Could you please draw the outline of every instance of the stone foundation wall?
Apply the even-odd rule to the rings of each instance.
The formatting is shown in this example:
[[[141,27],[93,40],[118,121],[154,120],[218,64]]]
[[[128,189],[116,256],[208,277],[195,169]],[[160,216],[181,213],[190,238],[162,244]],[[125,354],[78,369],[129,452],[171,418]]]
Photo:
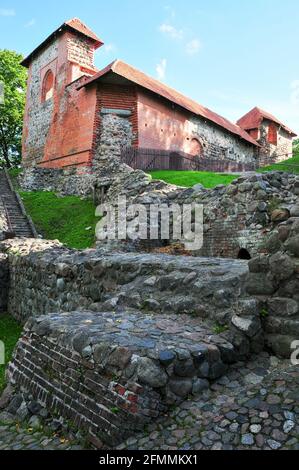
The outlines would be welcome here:
[[[7,312],[8,293],[9,285],[9,275],[8,260],[6,255],[0,253],[0,314],[3,313]]]
[[[95,439],[103,441],[106,445],[114,446],[166,412],[170,405],[178,404],[191,395],[197,395],[209,388],[211,382],[224,374],[229,364],[236,360],[232,345],[203,327],[196,319],[187,316],[171,317],[164,315],[153,316],[137,311],[124,310],[110,313],[73,312],[33,318],[28,322],[8,370],[9,383],[32,395],[39,404],[68,420]]]
[[[126,196],[129,203],[149,205],[154,204],[177,204],[181,205],[195,203],[202,204],[204,212],[204,246],[199,252],[191,252],[191,255],[197,256],[237,258],[242,250],[246,250],[251,258],[263,250],[263,243],[274,226],[270,216],[275,207],[284,207],[289,211],[298,204],[298,192],[299,176],[278,172],[259,174],[238,178],[229,186],[220,185],[213,189],[206,189],[199,185],[185,189],[157,181],[152,181],[141,171],[135,171],[128,175],[119,176],[111,186],[106,196],[107,202],[116,203],[118,196]],[[177,241],[169,239],[169,244]]]
[[[19,184],[24,191],[52,191],[64,195],[74,195],[82,197],[93,197],[95,177],[91,174],[89,169],[87,167],[84,171],[81,167],[80,172],[76,169],[69,170],[32,167],[34,168],[25,168],[19,178]]]
[[[51,410],[51,414],[56,414],[73,423],[74,427],[89,434],[89,440],[100,439],[112,446],[117,444],[135,432],[141,431],[145,424],[150,421],[149,416],[138,414],[136,403],[138,396],[140,409],[144,401],[144,412],[147,404],[141,394],[142,388],[134,383],[127,383],[125,387],[116,383],[112,378],[115,373],[107,370],[102,374],[102,364],[100,351],[101,345],[94,345],[95,349],[94,359],[90,357],[84,357],[69,345],[69,338],[63,338],[59,331],[52,331],[49,337],[42,331],[42,327],[33,321],[26,326],[22,337],[18,344],[13,361],[8,368],[9,382],[20,389],[30,393],[39,403]],[[149,392],[147,397],[148,403],[148,414],[156,412],[155,408],[158,404],[157,397]]]
[[[244,292],[243,287],[248,270],[246,262],[234,260],[210,260],[199,258],[153,254],[127,253],[112,253],[93,250],[78,252],[67,249],[54,243],[37,240],[9,240],[2,243],[2,249],[9,254],[10,275],[9,312],[23,324],[32,315],[38,315],[51,312],[90,309],[95,311],[122,306],[141,308],[158,313],[165,312],[176,314],[181,313],[192,313],[202,318],[211,318],[215,321],[229,322],[234,309],[234,305]]]
[[[4,240],[5,238],[5,233],[9,232],[8,231],[8,223],[5,208],[0,196],[0,241]]]
[[[247,283],[247,291],[249,295],[254,296],[260,302],[267,346],[278,355],[290,358],[292,350],[291,346],[293,341],[299,341],[299,205],[290,211],[294,216],[282,211],[276,211],[276,216],[287,220],[279,224],[271,234],[265,247],[266,253],[250,261],[249,266],[250,272]]]
[[[113,165],[119,165],[112,159],[110,176],[88,175],[67,174],[58,170],[30,170],[25,172],[22,181],[23,188],[32,189],[43,186],[44,189],[52,189],[54,184],[57,191],[63,194],[76,194],[93,196],[96,204],[106,202],[116,205],[120,196],[126,196],[128,203],[142,204],[148,207],[152,204],[180,204],[202,203],[204,211],[204,244],[202,249],[191,253],[194,256],[237,258],[241,252],[247,251],[249,257],[255,257],[263,248],[263,242],[274,226],[270,216],[274,208],[281,207],[290,210],[298,204],[298,192],[296,188],[299,183],[299,176],[280,172],[272,172],[244,177],[240,177],[228,186],[220,185],[213,189],[206,189],[199,185],[185,189],[159,181],[151,180],[149,176],[140,170],[133,171],[124,164],[121,173],[113,173]],[[162,241],[157,239],[151,246],[161,245]],[[169,245],[178,241],[172,239],[170,234]]]

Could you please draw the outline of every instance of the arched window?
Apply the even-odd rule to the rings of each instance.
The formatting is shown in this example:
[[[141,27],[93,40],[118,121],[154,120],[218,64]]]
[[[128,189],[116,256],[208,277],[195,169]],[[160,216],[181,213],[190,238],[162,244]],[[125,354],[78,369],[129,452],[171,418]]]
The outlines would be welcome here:
[[[190,155],[194,156],[198,156],[202,155],[203,149],[201,144],[199,140],[195,138],[193,138],[190,143]]]
[[[277,145],[277,128],[274,122],[269,124],[268,133],[268,141],[270,144]]]
[[[42,93],[42,101],[46,101],[52,98],[53,97],[54,85],[54,76],[52,71],[50,69],[45,75],[43,80]]]

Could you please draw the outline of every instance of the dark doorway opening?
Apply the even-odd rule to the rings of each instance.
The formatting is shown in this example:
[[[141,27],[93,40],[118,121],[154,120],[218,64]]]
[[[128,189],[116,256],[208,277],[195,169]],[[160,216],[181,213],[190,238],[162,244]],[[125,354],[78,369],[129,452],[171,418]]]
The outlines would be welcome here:
[[[250,254],[249,254],[248,250],[247,250],[243,248],[241,249],[240,250],[238,255],[238,259],[245,260],[250,260],[251,258]]]

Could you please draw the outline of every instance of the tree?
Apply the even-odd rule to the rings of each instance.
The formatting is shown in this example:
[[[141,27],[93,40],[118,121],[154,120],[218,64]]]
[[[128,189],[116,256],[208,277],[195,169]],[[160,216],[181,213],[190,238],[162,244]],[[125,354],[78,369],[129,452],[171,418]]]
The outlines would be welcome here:
[[[22,133],[23,117],[25,105],[25,95],[27,74],[27,70],[19,64],[24,57],[16,52],[7,50],[0,50],[0,83],[2,82],[4,90],[4,99],[0,105],[0,162],[5,163],[6,166],[11,167],[19,163],[21,158],[21,147]]]
[[[293,152],[295,153],[299,153],[299,139],[295,139],[293,142]]]

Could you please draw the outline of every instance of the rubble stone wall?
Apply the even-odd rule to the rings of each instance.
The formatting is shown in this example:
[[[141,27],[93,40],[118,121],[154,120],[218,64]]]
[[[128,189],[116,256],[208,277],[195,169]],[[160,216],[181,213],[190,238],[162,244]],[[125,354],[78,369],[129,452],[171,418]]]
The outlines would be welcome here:
[[[0,314],[3,313],[7,312],[8,293],[9,287],[9,275],[8,260],[6,255],[0,253]]]
[[[290,211],[298,204],[298,193],[297,186],[299,182],[298,176],[281,172],[273,172],[262,174],[255,174],[238,178],[228,186],[220,185],[213,189],[206,189],[199,185],[185,189],[157,181],[152,181],[140,170],[127,175],[122,175],[115,179],[107,194],[107,201],[114,203],[119,196],[126,196],[129,202],[148,205],[155,203],[171,204],[175,203],[181,205],[195,203],[202,204],[204,212],[204,245],[200,251],[190,253],[196,256],[236,258],[240,255],[241,250],[246,250],[249,256],[253,257],[263,250],[263,243],[274,226],[271,216],[273,209],[282,207]],[[170,239],[169,244],[175,241]]]
[[[275,215],[285,220],[277,225],[276,229],[272,232],[265,247],[266,253],[262,254],[250,261],[249,266],[250,273],[247,282],[247,291],[249,295],[254,296],[260,303],[267,346],[278,355],[290,358],[292,350],[292,343],[299,340],[299,204],[291,210],[291,216],[286,212],[277,210]]]
[[[30,393],[44,407],[72,422],[95,439],[103,441],[106,445],[115,446],[167,411],[170,405],[178,404],[191,395],[197,395],[209,388],[211,382],[223,375],[234,358],[232,345],[223,338],[214,336],[211,330],[205,329],[196,319],[185,316],[150,315],[139,311],[125,311],[95,313],[87,312],[74,312],[31,318],[27,323],[8,370],[10,384]]]
[[[54,104],[52,99],[42,102],[41,98],[42,90],[42,76],[41,71],[50,64],[51,66],[57,58],[58,52],[58,43],[57,40],[45,48],[32,63],[29,73],[27,96],[27,103],[24,120],[23,147],[23,163],[25,167],[33,166],[41,162],[43,158],[48,134],[51,124],[54,108]],[[56,63],[53,69],[56,70]]]
[[[8,223],[5,208],[0,196],[0,241],[4,239],[5,239],[5,232],[9,231],[8,230]]]
[[[248,270],[246,262],[235,260],[205,259],[192,257],[137,253],[113,253],[97,250],[88,250],[81,252],[67,249],[54,243],[38,240],[8,240],[2,243],[2,250],[9,255],[10,273],[9,312],[17,319],[23,323],[31,316],[60,311],[64,312],[80,309],[90,309],[96,311],[119,306],[142,308],[158,313],[167,312],[171,314],[191,313],[202,318],[207,318],[224,323],[229,322],[238,298],[244,293],[243,286]]]
[[[259,131],[260,135],[258,141],[261,146],[259,153],[259,166],[261,167],[274,164],[291,158],[293,154],[292,141],[289,134],[282,128],[277,128],[277,145],[274,145],[268,142],[268,130],[270,121],[265,120],[262,124]]]

